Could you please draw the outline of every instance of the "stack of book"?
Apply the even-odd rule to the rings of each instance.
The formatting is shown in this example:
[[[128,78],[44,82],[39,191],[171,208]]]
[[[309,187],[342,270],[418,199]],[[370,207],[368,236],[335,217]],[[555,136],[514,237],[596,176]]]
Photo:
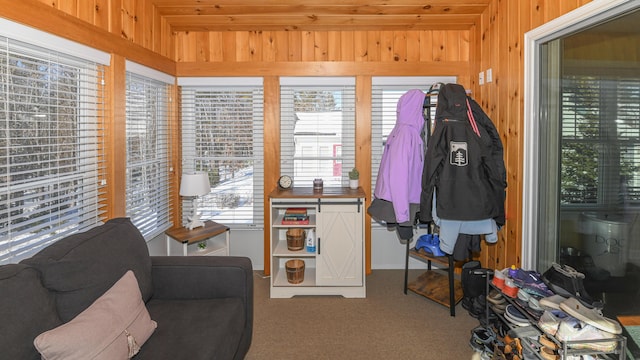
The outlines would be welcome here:
[[[309,225],[309,217],[307,213],[307,208],[287,208],[283,216],[282,223],[284,225]]]

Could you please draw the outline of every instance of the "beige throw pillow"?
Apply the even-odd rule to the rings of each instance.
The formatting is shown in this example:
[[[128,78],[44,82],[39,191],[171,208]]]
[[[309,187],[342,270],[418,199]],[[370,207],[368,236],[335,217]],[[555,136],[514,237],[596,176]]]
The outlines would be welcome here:
[[[133,272],[129,270],[108,291],[72,320],[58,327],[40,334],[34,341],[35,346],[45,360],[63,359],[72,360],[102,359],[106,360],[129,359],[135,355],[152,334],[157,326],[156,322],[151,319],[143,301],[136,277]]]

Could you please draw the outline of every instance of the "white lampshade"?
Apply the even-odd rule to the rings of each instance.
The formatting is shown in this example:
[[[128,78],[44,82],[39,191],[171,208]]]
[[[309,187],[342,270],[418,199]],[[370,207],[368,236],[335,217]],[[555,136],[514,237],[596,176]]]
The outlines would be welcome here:
[[[208,194],[211,190],[208,175],[207,173],[198,173],[194,174],[183,174],[180,189],[180,196],[200,196]]]

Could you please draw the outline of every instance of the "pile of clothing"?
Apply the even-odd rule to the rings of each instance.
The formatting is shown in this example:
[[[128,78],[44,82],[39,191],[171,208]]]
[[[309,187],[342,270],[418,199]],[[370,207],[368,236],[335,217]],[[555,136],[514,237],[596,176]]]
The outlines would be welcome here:
[[[437,95],[437,100],[433,130],[425,110],[425,93],[418,89],[411,90],[402,95],[398,101],[396,123],[386,142],[377,176],[373,200],[367,211],[373,219],[397,230],[400,240],[412,239],[414,227],[417,223],[434,224],[439,236],[439,246],[443,253],[453,256],[455,260],[465,260],[471,258],[473,253],[480,251],[481,236],[489,243],[497,243],[497,232],[506,223],[504,206],[506,183],[506,171],[503,158],[503,148],[500,136],[491,120],[460,84],[439,84],[437,88],[432,87],[427,95]]]

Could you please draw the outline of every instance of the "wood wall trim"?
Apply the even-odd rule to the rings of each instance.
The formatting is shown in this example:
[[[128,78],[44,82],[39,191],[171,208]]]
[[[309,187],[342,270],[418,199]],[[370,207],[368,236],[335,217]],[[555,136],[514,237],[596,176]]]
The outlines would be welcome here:
[[[469,62],[463,61],[401,62],[371,62],[327,61],[316,61],[314,62],[180,62],[176,64],[176,76],[181,77],[214,76],[456,76],[469,74]]]
[[[182,202],[179,193],[179,189],[182,172],[182,131],[181,100],[182,93],[180,87],[173,85],[171,91],[172,100],[169,106],[171,110],[169,113],[174,115],[169,117],[169,140],[171,145],[169,157],[169,180],[170,198],[171,220],[174,228],[182,226]]]
[[[263,78],[264,100],[264,195],[264,222],[265,226],[264,237],[264,274],[269,276],[271,268],[270,233],[267,224],[271,223],[270,213],[271,209],[269,195],[276,187],[277,180],[280,175],[280,114],[281,110],[280,97],[280,84],[279,77],[273,76]]]
[[[13,21],[74,41],[105,52],[125,56],[127,59],[168,74],[175,76],[175,62],[171,59],[154,52],[139,45],[73,16],[67,14],[43,3],[31,0],[0,0],[0,16]],[[112,6],[110,11],[115,11]]]
[[[363,180],[359,183],[366,195],[364,209],[368,208],[372,200],[371,180],[373,175],[372,170],[371,152],[372,148],[372,129],[371,125],[372,103],[372,80],[371,76],[361,76],[356,76],[356,101],[355,152],[356,156],[355,161],[355,167],[359,170],[360,175]],[[365,240],[365,270],[366,274],[370,274],[372,269],[371,258],[371,218],[368,214],[365,218],[364,230]]]
[[[126,136],[126,62],[124,57],[116,55],[111,57],[111,85],[110,90],[113,107],[108,136],[106,140],[107,148],[107,160],[108,178],[107,182],[108,212],[108,218],[122,217],[126,216],[126,147],[127,143]]]

